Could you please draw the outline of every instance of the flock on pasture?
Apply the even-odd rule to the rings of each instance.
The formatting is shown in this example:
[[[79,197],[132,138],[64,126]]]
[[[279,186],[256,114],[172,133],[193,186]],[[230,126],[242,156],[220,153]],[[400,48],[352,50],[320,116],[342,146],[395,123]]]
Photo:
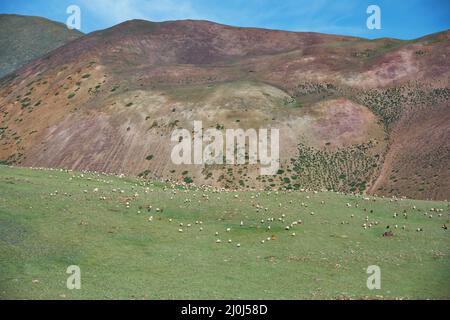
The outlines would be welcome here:
[[[234,193],[232,198],[241,201],[240,197],[246,196],[243,194],[238,194],[239,190],[229,190],[208,186],[192,187],[183,182],[180,183],[163,181],[166,183],[162,186],[163,191],[170,192],[169,200],[174,200],[176,195],[180,192],[186,193],[186,197],[183,202],[186,205],[192,204],[197,192],[203,192],[198,203],[202,201],[210,202],[210,195],[205,192],[217,194],[217,201],[221,200],[220,193]],[[291,237],[295,237],[297,234],[294,230],[305,223],[302,219],[287,220],[286,214],[282,213],[281,215],[268,217],[260,220],[261,225],[268,231],[272,230],[272,226],[276,223],[284,225],[284,229]],[[123,204],[127,210],[132,208],[132,201],[139,199],[140,195],[137,191],[141,186],[145,194],[154,192],[154,186],[153,182],[143,181],[137,181],[131,184],[131,190],[132,196],[127,196]],[[248,202],[254,209],[256,213],[264,212],[268,214],[271,210],[258,203],[258,199],[264,192],[266,196],[277,195],[281,193],[291,193],[291,190],[282,191],[276,190],[269,191],[259,190],[261,191],[249,192],[249,197]],[[81,179],[94,180],[108,184],[112,184],[112,180],[101,179],[112,174],[84,171],[80,173],[75,173],[70,170],[57,169],[31,168],[42,170],[55,170],[64,171],[71,174],[70,180],[77,178]],[[234,243],[231,237],[232,231],[231,226],[222,231],[215,231],[214,236],[215,242],[218,244],[225,242],[230,244]],[[160,215],[164,212],[163,208],[154,208],[151,204],[144,207],[140,205],[137,214],[141,214],[144,210],[149,214],[148,222],[154,222],[154,215]],[[203,221],[197,220],[190,223],[179,222],[178,232],[182,233],[196,226],[199,232],[204,232],[204,226]],[[434,216],[443,217],[444,208],[431,208],[423,211],[423,215],[431,220]],[[364,230],[380,225],[381,222],[366,215],[361,226]],[[404,222],[400,228],[398,223],[392,226],[386,226],[387,231],[382,234],[384,236],[394,236],[393,230],[398,229],[406,230],[408,225]],[[97,186],[91,190],[82,190],[86,194],[90,193],[95,194],[102,193],[97,197],[101,202],[108,198],[104,195],[107,189],[100,191]],[[409,216],[406,208],[400,216],[396,211],[392,216],[395,219],[402,219],[406,222]],[[355,195],[365,201],[371,201],[376,202],[383,198]],[[277,239],[277,235],[273,234],[259,241],[263,244]],[[110,188],[111,193],[125,194],[128,192],[119,188]],[[352,204],[346,202],[345,207],[350,211],[354,207],[359,209],[359,203]],[[285,203],[278,203],[278,207],[281,208],[294,204],[294,200],[290,200]],[[388,201],[393,202],[405,200],[407,198],[401,198],[393,197]],[[299,200],[299,204],[306,210],[308,208],[308,204]],[[319,191],[302,190],[299,192],[317,194]],[[411,206],[410,210],[418,212],[422,211],[415,206]],[[247,226],[245,220],[240,220],[239,227]],[[349,220],[342,220],[341,225],[351,224]],[[424,232],[424,227],[417,227],[416,232]],[[350,220],[355,220],[355,213],[349,214]],[[58,195],[59,191],[53,191],[50,196]],[[310,216],[315,216],[315,211],[309,211]],[[447,226],[444,222],[442,229],[447,230]],[[167,222],[173,222],[173,218],[167,218]],[[223,242],[221,235],[228,239]],[[241,247],[241,243],[236,243],[236,247]],[[307,195],[303,198],[310,199],[310,195]],[[326,201],[322,200],[320,204],[324,205]],[[87,224],[81,220],[80,225]],[[116,177],[124,178],[123,174]],[[362,211],[367,211],[366,207]],[[374,211],[370,209],[370,214]],[[450,213],[446,213],[448,217]]]

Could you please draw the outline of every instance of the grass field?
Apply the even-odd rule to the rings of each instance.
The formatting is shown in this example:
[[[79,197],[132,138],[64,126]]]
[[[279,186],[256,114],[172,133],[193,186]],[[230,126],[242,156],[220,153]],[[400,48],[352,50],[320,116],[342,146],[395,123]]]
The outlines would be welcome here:
[[[450,299],[449,232],[441,227],[449,221],[449,206],[447,202],[435,202],[370,198],[325,192],[270,192],[221,192],[176,188],[160,183],[153,184],[132,178],[53,170],[40,170],[0,166],[0,298],[5,299],[278,299],[395,298],[412,299],[417,298]],[[365,271],[370,264],[381,267],[381,290],[369,290],[366,285],[368,275]],[[68,290],[66,268],[75,264],[81,268],[81,290]],[[394,237],[381,237],[388,224],[393,231]],[[294,220],[303,222],[285,230]],[[363,223],[374,225],[364,230]]]

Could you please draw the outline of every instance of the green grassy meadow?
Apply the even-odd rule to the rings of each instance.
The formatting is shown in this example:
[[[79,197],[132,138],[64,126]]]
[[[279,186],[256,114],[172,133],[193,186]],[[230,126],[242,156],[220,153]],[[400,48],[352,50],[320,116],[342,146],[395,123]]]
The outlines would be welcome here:
[[[19,168],[0,166],[0,299],[348,299],[450,299],[449,231],[441,227],[449,221],[449,203],[443,202],[387,199],[339,194],[330,192],[215,192],[147,182],[133,178],[87,173]],[[365,284],[369,275],[365,271],[370,264],[381,267],[381,290],[369,290]],[[81,268],[81,289],[68,290],[66,268],[74,264]],[[394,233],[394,237],[381,237],[388,224]],[[295,220],[298,224],[285,230]],[[364,223],[373,227],[363,229]]]

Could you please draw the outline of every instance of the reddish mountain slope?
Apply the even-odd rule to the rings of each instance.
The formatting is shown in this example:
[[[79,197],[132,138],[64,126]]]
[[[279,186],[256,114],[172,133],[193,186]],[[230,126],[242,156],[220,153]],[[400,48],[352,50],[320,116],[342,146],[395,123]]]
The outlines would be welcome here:
[[[346,191],[369,191],[373,193],[422,197],[449,198],[449,189],[445,181],[450,181],[448,148],[449,126],[444,120],[449,113],[449,31],[412,41],[385,39],[371,41],[357,38],[232,27],[201,21],[180,21],[159,23],[129,21],[109,29],[86,35],[21,68],[14,77],[3,79],[0,85],[1,136],[0,141],[0,157],[4,162],[30,166],[45,166],[95,170],[183,180],[229,187],[249,187],[325,188]],[[280,129],[282,170],[275,177],[260,177],[257,166],[175,166],[170,160],[172,130],[179,127],[192,128],[192,120],[202,120],[205,127],[230,128],[250,128],[271,127]],[[398,170],[405,178],[419,171],[424,186],[418,186],[414,179],[386,179],[391,170]],[[430,141],[430,129],[438,126]],[[431,161],[433,170],[422,168]],[[404,166],[405,161],[411,162],[411,166]]]

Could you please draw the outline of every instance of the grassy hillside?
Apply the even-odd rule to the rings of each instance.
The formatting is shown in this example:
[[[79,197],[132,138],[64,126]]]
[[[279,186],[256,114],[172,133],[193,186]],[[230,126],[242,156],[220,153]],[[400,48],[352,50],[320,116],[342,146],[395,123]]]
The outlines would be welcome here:
[[[192,299],[241,298],[245,299],[390,298],[450,298],[449,233],[441,227],[448,222],[449,203],[406,200],[396,200],[329,193],[299,192],[219,192],[191,189],[112,176],[54,170],[38,170],[0,166],[0,298],[53,299],[65,298],[130,299]],[[81,266],[81,290],[67,290],[65,269],[70,265]],[[378,265],[381,269],[381,290],[369,291],[366,286],[368,265]],[[393,231],[394,237],[381,237],[388,224]],[[293,221],[303,222],[285,230]],[[364,230],[363,224],[373,226]]]
[[[69,30],[64,24],[55,22],[44,18],[6,14],[0,14],[0,78],[20,67],[31,60],[42,56],[72,40],[79,37],[83,34],[76,30]]]

